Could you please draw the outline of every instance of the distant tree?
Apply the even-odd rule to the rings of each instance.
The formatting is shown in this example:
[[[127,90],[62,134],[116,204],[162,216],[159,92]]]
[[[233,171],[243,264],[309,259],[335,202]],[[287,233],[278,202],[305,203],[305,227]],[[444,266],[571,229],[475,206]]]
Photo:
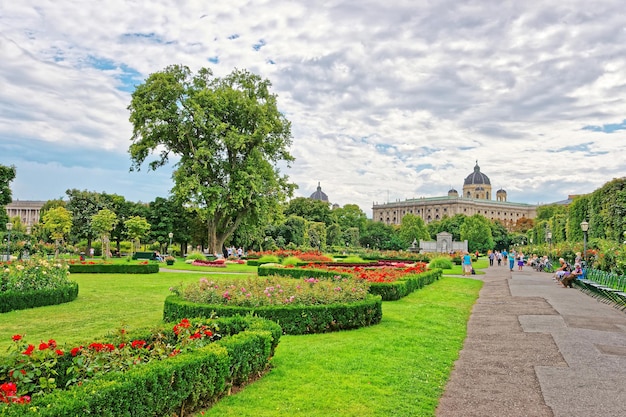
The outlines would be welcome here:
[[[58,199],[47,200],[42,206],[40,210],[40,218],[42,218],[45,213],[49,210],[53,208],[60,207],[66,207],[67,202],[60,198]]]
[[[307,220],[299,216],[291,215],[286,219],[284,223],[278,226],[277,231],[277,240],[278,242],[278,237],[282,237],[285,243],[293,243],[297,246],[301,246],[305,243],[304,239],[305,239],[306,228],[307,224]]]
[[[370,248],[371,249],[388,250],[397,248],[395,235],[396,233],[393,227],[380,222],[368,221],[364,231],[360,239],[361,246]]]
[[[145,218],[138,216],[133,216],[124,222],[126,229],[127,236],[135,243],[135,250],[138,250],[141,240],[141,238],[147,236],[150,230],[150,225]]]
[[[101,237],[104,259],[108,258],[110,250],[110,235],[118,221],[117,216],[114,212],[108,209],[103,209],[91,217],[91,226],[95,235]]]
[[[500,220],[493,220],[491,226],[492,237],[494,242],[494,249],[501,251],[509,247],[509,234],[506,228]]]
[[[3,231],[8,220],[9,220],[5,209],[6,205],[12,202],[12,193],[10,187],[10,183],[15,179],[16,173],[15,167],[13,166],[7,167],[9,166],[0,165],[0,223]]]
[[[307,222],[306,235],[308,242],[308,246],[320,250],[324,250],[326,247],[326,225],[322,222]]]
[[[139,170],[145,160],[155,152],[159,152],[159,156],[148,164],[151,170],[167,164],[171,154],[179,158],[175,166],[173,195],[186,206],[195,209],[207,228],[208,249],[215,253],[244,220],[262,224],[267,223],[267,218],[292,193],[295,186],[280,174],[277,163],[294,161],[289,152],[291,141],[291,125],[278,109],[276,96],[270,92],[270,82],[246,71],[236,70],[222,78],[213,77],[211,70],[204,67],[194,76],[187,67],[174,65],[152,75],[133,92],[129,107],[133,133],[130,151],[133,170]]]
[[[65,192],[69,199],[66,205],[67,210],[71,212],[72,216],[72,226],[71,235],[74,240],[86,239],[88,249],[92,248],[92,240],[96,237],[91,226],[91,217],[104,207],[100,193],[87,191],[88,190],[81,191],[77,189],[69,189]]]
[[[461,240],[467,240],[469,251],[473,252],[477,250],[480,252],[485,252],[494,248],[494,243],[491,231],[490,222],[488,219],[483,216],[476,214],[465,219],[465,221],[461,227]]]
[[[356,227],[361,233],[364,230],[367,223],[367,217],[366,213],[362,211],[358,205],[354,204],[347,204],[342,207],[337,208],[332,210],[332,215],[344,231],[350,228]]]
[[[289,201],[283,211],[285,216],[295,215],[312,222],[322,222],[327,226],[332,223],[332,219],[330,207],[328,202],[303,197],[299,197]]]
[[[352,227],[343,231],[343,239],[346,244],[351,247],[355,247],[359,246],[360,234],[361,233],[358,227]]]
[[[406,214],[402,218],[398,233],[399,242],[404,249],[408,249],[415,239],[419,244],[419,240],[430,240],[430,235],[422,218],[413,214]]]
[[[342,231],[341,226],[337,223],[333,223],[328,227],[326,229],[326,241],[327,245],[334,246],[342,245],[344,244]]]
[[[444,216],[441,220],[437,221],[430,222],[427,226],[431,239],[435,239],[437,234],[441,232],[446,232],[451,234],[454,241],[461,241],[461,227],[464,223],[467,218],[467,216],[463,214],[457,214],[452,217]]]
[[[57,207],[47,211],[43,217],[44,228],[49,232],[50,236],[54,239],[56,248],[55,252],[55,256],[58,256],[59,252],[59,246],[65,239],[72,227],[72,214],[65,207]]]

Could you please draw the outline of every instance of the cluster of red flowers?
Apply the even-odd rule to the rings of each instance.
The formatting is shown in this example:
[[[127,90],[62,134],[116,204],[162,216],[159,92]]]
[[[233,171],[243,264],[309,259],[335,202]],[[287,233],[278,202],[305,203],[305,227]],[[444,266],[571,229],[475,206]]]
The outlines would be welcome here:
[[[249,257],[252,256],[258,256],[258,257],[266,255],[276,256],[279,258],[296,257],[306,262],[332,262],[332,259],[326,256],[320,251],[309,251],[291,250],[282,249],[274,251],[252,252],[248,253]]]
[[[346,273],[350,274],[356,278],[362,279],[374,283],[385,283],[394,282],[407,275],[419,274],[425,271],[427,267],[427,264],[420,262],[412,266],[402,268],[387,266],[371,268],[356,267],[352,268],[346,267],[329,267],[317,265],[314,267],[321,269],[326,269],[342,273]]]
[[[11,382],[7,382],[0,385],[0,402],[9,403],[13,403],[24,404],[29,403],[31,399],[30,396],[23,396],[17,397],[17,387],[15,383]]]
[[[223,259],[218,259],[213,261],[201,260],[194,260],[191,265],[197,266],[201,266],[222,267],[226,267],[225,260]]]

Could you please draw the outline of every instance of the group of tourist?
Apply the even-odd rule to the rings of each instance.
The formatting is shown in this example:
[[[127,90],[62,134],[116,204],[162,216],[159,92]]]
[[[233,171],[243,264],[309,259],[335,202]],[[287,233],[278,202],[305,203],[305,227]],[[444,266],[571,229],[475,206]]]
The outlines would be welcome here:
[[[564,258],[559,258],[559,266],[553,276],[554,280],[565,288],[573,288],[573,282],[581,276],[583,275],[582,264],[582,257],[580,252],[577,251],[575,261],[573,269],[570,264],[565,261]]]
[[[506,265],[507,261],[509,268],[511,272],[517,264],[518,271],[522,271],[526,261],[523,252],[516,252],[514,249],[509,252],[505,249],[501,251],[490,251],[488,255],[490,266],[493,266],[495,261],[499,267],[504,263]]]

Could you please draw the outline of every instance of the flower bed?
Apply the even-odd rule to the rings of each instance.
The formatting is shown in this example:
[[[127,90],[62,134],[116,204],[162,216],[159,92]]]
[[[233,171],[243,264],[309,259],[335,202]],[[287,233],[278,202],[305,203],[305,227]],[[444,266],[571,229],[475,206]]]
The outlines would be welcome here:
[[[295,278],[301,278],[305,276],[325,277],[339,276],[346,277],[350,276],[370,282],[369,292],[381,296],[383,301],[392,301],[400,299],[414,291],[439,279],[442,275],[442,270],[436,269],[425,271],[426,265],[422,263],[418,263],[413,266],[402,268],[396,268],[385,266],[374,268],[357,267],[353,268],[343,267],[327,267],[323,265],[313,265],[303,268],[290,268],[270,266],[260,266],[257,273],[261,276],[273,274]]]
[[[197,259],[197,260],[192,260],[191,265],[198,266],[221,267],[226,267],[226,263],[224,259],[218,259],[210,261]]]
[[[73,301],[78,296],[78,284],[69,280],[69,272],[66,264],[55,261],[51,262],[41,258],[33,258],[32,260],[4,263],[0,271],[0,313],[16,310],[63,303]]]
[[[164,304],[164,320],[176,320],[184,316],[195,316],[208,317],[212,314],[223,316],[230,316],[240,314],[252,314],[279,322],[285,334],[295,334],[318,333],[356,328],[379,323],[382,317],[382,298],[368,294],[368,283],[361,281],[339,277],[335,280],[321,280],[314,278],[298,281],[273,276],[262,279],[254,279],[231,281],[212,281],[202,278],[198,283],[171,289],[177,294],[168,297]]]
[[[229,391],[230,387],[244,383],[265,371],[279,341],[281,330],[277,324],[262,319],[250,317],[234,317],[215,320],[182,320],[173,327],[163,327],[154,331],[139,331],[126,335],[125,341],[91,343],[86,347],[60,348],[54,340],[43,342],[37,347],[25,343],[20,335],[14,336],[16,357],[0,361],[0,380],[3,392],[9,392],[12,396],[5,402],[0,404],[0,415],[9,416],[38,415],[42,416],[115,415],[149,416],[160,415],[180,415],[213,402]],[[70,389],[58,389],[69,382]],[[32,391],[24,391],[30,385]]]

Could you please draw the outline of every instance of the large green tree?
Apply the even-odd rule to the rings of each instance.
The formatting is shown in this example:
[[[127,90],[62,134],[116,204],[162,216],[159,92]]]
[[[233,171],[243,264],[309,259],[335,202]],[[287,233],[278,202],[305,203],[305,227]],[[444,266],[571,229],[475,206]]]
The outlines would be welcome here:
[[[49,233],[53,240],[54,239],[56,248],[55,251],[55,256],[58,256],[59,246],[65,239],[72,227],[72,213],[63,207],[57,207],[49,210],[43,216],[44,227]]]
[[[486,252],[489,250],[494,249],[494,243],[491,230],[490,220],[478,214],[466,218],[460,230],[461,234],[461,240],[468,240],[468,247],[470,252],[473,252],[477,250],[480,252]]]
[[[293,215],[301,217],[312,222],[321,222],[328,226],[332,223],[331,211],[328,202],[326,201],[317,200],[304,197],[298,197],[289,201],[289,202],[284,210],[284,215],[289,216]]]
[[[0,165],[0,222],[4,230],[4,226],[9,221],[8,217],[6,213],[5,206],[12,202],[12,193],[10,188],[10,184],[15,178],[16,172],[14,166],[7,167],[9,166]]]
[[[342,207],[338,208],[332,210],[332,214],[343,231],[345,231],[352,227],[358,228],[360,233],[364,230],[367,223],[367,217],[366,213],[362,211],[358,205],[354,204],[347,204]]]
[[[117,215],[112,211],[108,209],[102,209],[92,216],[91,223],[92,229],[96,235],[100,237],[102,242],[103,256],[105,259],[109,256],[110,250],[110,235],[115,226],[118,222]]]
[[[185,66],[174,65],[151,75],[133,92],[131,103],[128,107],[133,128],[132,143],[129,149],[133,170],[139,170],[149,157],[148,169],[156,169],[168,163],[171,155],[176,158],[173,194],[188,207],[194,208],[207,226],[209,251],[216,252],[243,220],[264,223],[271,212],[279,208],[279,204],[292,194],[294,187],[278,168],[279,162],[289,164],[293,159],[289,152],[291,141],[291,125],[278,109],[276,96],[270,92],[270,82],[244,70],[236,70],[223,78],[213,77],[211,69],[203,68],[195,75]]]
[[[430,240],[430,235],[422,218],[413,214],[406,214],[402,218],[398,233],[401,244],[404,249],[408,249],[414,240],[418,245],[420,240]]]

